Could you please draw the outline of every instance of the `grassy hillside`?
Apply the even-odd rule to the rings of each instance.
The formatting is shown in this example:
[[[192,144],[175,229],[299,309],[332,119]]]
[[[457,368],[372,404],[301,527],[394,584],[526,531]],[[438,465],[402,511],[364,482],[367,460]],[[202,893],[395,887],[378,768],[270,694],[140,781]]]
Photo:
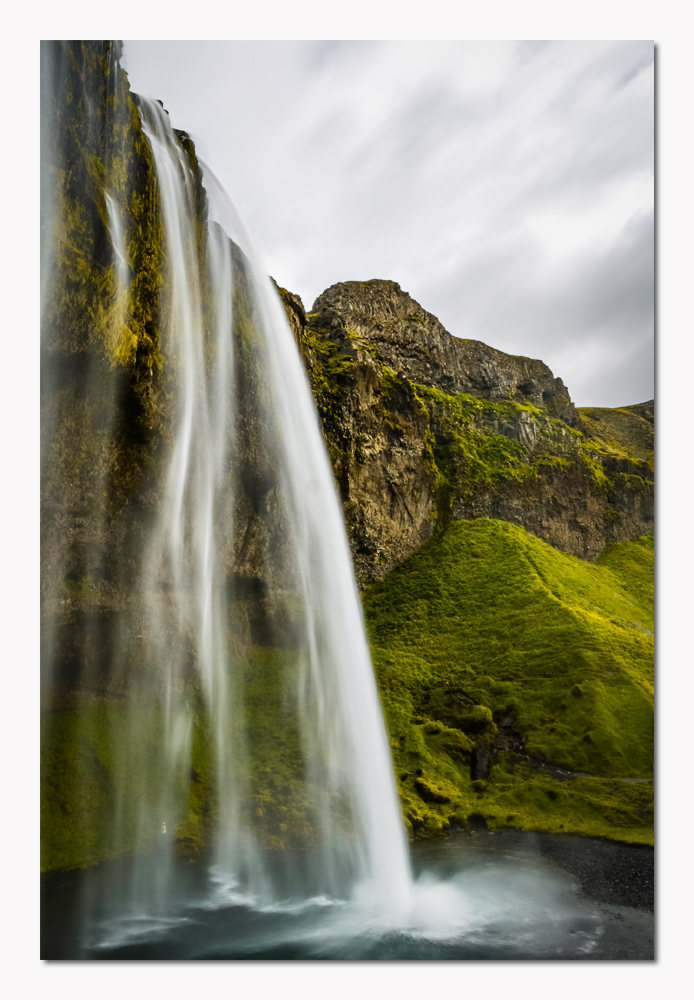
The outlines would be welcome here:
[[[651,538],[614,546],[593,565],[561,553],[511,523],[482,519],[454,522],[365,595],[365,612],[406,822],[412,832],[425,837],[484,818],[491,828],[504,826],[601,835],[627,841],[652,842],[653,782],[653,547]],[[217,817],[213,756],[205,711],[193,698],[188,718],[190,772],[180,774],[170,792],[175,801],[144,830],[140,802],[158,800],[165,785],[164,712],[158,705],[96,704],[46,713],[42,721],[42,870],[66,868],[120,855],[160,836],[160,820],[166,820],[181,849],[193,856],[207,843]],[[256,649],[241,665],[246,693],[245,733],[255,748],[243,809],[268,847],[280,848],[312,842],[316,821],[303,786],[298,737],[286,713],[282,679],[294,668],[290,652]]]
[[[503,826],[604,835],[627,841],[652,843],[653,782],[653,538],[611,546],[593,565],[563,554],[511,523],[480,519],[454,522],[365,595],[365,612],[406,820],[419,836],[434,835],[449,826],[482,816],[491,828]]]

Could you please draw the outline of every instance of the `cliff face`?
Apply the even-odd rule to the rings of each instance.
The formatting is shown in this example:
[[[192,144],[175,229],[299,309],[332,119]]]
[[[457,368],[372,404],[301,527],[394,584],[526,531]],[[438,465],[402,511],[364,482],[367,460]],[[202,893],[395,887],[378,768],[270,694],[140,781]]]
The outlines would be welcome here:
[[[512,357],[478,342],[456,339],[395,282],[378,281],[337,283],[320,295],[308,316],[299,297],[279,288],[294,337],[303,355],[339,487],[358,580],[362,587],[382,578],[448,521],[486,516],[514,522],[563,551],[594,560],[608,542],[629,540],[652,530],[652,403],[616,410],[576,410],[563,383],[541,361]],[[138,102],[118,64],[118,46],[107,42],[54,43],[45,66],[43,119],[53,124],[43,137],[45,163],[42,197],[46,214],[60,221],[53,233],[44,232],[44,321],[42,333],[42,424],[45,430],[42,459],[42,574],[45,620],[59,620],[67,663],[97,661],[82,645],[86,634],[99,634],[97,645],[108,645],[110,633],[120,630],[133,570],[131,556],[158,500],[157,478],[169,445],[172,404],[166,352],[160,341],[170,313],[160,206],[151,153],[142,131]],[[241,471],[252,511],[268,490],[249,413],[240,413],[248,460]],[[178,137],[195,177],[199,252],[202,267],[206,205],[193,144],[183,132]],[[258,559],[246,531],[237,573],[253,577]],[[98,630],[84,628],[83,614],[99,620]],[[128,282],[118,281],[119,266],[126,269]],[[114,241],[121,243],[122,261],[114,253]]]
[[[512,357],[478,342],[455,339],[395,282],[377,281],[336,284],[321,295],[307,315],[296,295],[280,291],[311,381],[340,492],[358,580],[362,587],[379,580],[449,520],[489,517],[516,523],[562,551],[593,561],[608,543],[633,539],[653,531],[652,425],[648,420],[648,403],[620,411],[576,411],[565,386],[541,361]]]
[[[161,472],[172,438],[173,411],[172,378],[174,363],[161,337],[173,311],[159,191],[151,150],[143,131],[139,104],[118,61],[118,42],[42,42],[42,161],[41,502],[42,657],[44,678],[62,689],[99,691],[120,689],[127,664],[140,662],[144,613],[133,598],[140,552],[161,497]],[[203,265],[202,235],[206,230],[206,200],[193,145],[184,132],[176,134],[190,168],[197,226],[195,252]]]
[[[152,493],[150,470],[167,421],[167,403],[162,384],[157,316],[160,310],[162,237],[151,158],[114,44],[99,42],[46,42],[42,44],[42,240],[41,420],[42,430],[41,501],[42,658],[45,672],[52,660],[66,685],[79,684],[99,660],[99,649],[108,649],[119,627],[130,570],[127,553]],[[111,231],[117,223],[122,236],[125,264],[132,279],[129,295],[120,287]],[[123,211],[113,212],[116,201]]]
[[[653,531],[653,401],[619,409],[575,408],[564,385],[542,362],[512,357],[475,342],[456,340],[394,282],[373,281],[332,286],[304,313],[298,296],[279,290],[311,382],[342,501],[358,581],[364,590],[364,609],[406,824],[414,837],[432,837],[451,827],[511,826],[603,836],[652,844],[653,799],[652,540],[640,537]]]
[[[426,311],[393,281],[374,280],[367,282],[347,282],[333,285],[319,296],[312,308],[312,318],[318,327],[337,331],[347,328],[365,338],[374,346],[379,360],[414,383],[435,387],[451,395],[466,393],[488,400],[512,399],[545,407],[548,413],[575,427],[580,421],[566,388],[542,361],[508,355],[477,341],[456,338],[446,331],[436,317]]]

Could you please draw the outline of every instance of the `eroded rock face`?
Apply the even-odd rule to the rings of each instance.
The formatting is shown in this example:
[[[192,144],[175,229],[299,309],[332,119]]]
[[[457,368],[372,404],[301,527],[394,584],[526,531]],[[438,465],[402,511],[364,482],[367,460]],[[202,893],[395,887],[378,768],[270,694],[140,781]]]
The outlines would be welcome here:
[[[580,415],[585,429],[592,437],[611,445],[617,454],[625,450],[627,455],[652,463],[654,450],[654,404],[652,400],[641,404],[614,409],[593,407],[581,408]]]
[[[481,488],[454,504],[453,515],[457,520],[486,517],[507,521],[524,527],[527,531],[558,549],[590,561],[595,560],[608,543],[631,540],[653,532],[653,484],[644,478],[630,487],[624,473],[613,482],[609,480],[603,489],[597,484],[591,470],[578,455],[565,467],[543,467],[537,477],[529,477],[522,481],[508,481],[493,488]]]
[[[146,551],[166,494],[166,477],[176,443],[179,375],[173,322],[174,305],[160,193],[153,155],[142,124],[143,102],[129,90],[127,75],[118,63],[120,45],[106,41],[42,42],[41,596],[43,705],[73,705],[75,697],[119,697],[160,688],[160,678],[148,664],[147,645],[154,600],[169,633],[176,628],[175,602],[156,596],[172,592],[169,569],[153,584],[146,582]],[[275,612],[272,573],[283,557],[272,444],[262,437],[267,362],[259,342],[247,337],[253,305],[244,253],[232,242],[228,245],[234,277],[233,338],[236,360],[228,391],[240,456],[230,466],[229,494],[235,501],[216,516],[217,554],[235,620],[230,632],[240,656],[254,643],[287,636],[289,629]],[[184,156],[191,209],[191,253],[204,277],[211,243],[228,239],[214,222],[208,229],[207,199],[193,142],[184,131],[173,130]],[[196,643],[181,639],[185,685],[198,686],[201,667],[192,654]],[[202,327],[214,320],[210,301],[199,312]],[[207,278],[202,278],[201,300],[207,296]]]
[[[270,279],[280,296],[283,302],[287,319],[298,347],[301,348],[301,336],[306,324],[306,316],[304,307],[301,298],[297,295],[279,286],[275,280],[272,278]]]
[[[474,341],[462,341],[452,336],[393,281],[335,284],[318,298],[307,315],[299,297],[279,289],[311,382],[341,498],[358,581],[362,588],[382,578],[450,519],[495,518],[515,523],[559,549],[591,561],[611,542],[630,540],[653,531],[652,405],[647,403],[615,410],[575,410],[565,385],[540,361],[513,357]]]
[[[469,393],[485,399],[516,399],[546,407],[549,413],[576,427],[580,420],[561,378],[555,378],[549,368],[541,361],[506,354],[478,341],[461,339],[450,335],[435,316],[425,310],[393,281],[374,280],[366,282],[346,282],[331,286],[318,297],[312,308],[312,318],[316,325],[333,330],[347,328],[366,338],[375,349],[379,360],[415,383],[432,386],[450,394]]]

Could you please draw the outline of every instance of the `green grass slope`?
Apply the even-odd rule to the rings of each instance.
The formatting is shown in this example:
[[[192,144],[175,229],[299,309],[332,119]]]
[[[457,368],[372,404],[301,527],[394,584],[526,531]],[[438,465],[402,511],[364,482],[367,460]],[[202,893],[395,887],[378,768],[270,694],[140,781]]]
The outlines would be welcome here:
[[[415,835],[427,837],[483,817],[489,825],[593,834],[629,841],[652,843],[653,683],[653,547],[650,538],[614,546],[593,565],[563,554],[510,523],[483,519],[454,522],[365,595],[365,612],[406,822]],[[167,785],[163,706],[155,704],[96,704],[44,713],[42,720],[42,871],[65,869],[132,852],[160,839],[162,820],[184,854],[194,858],[208,843],[219,812],[215,792],[215,764],[207,714],[194,696],[180,725],[189,733],[187,755],[160,815],[151,809]],[[244,698],[243,715],[228,722],[250,749],[241,817],[271,850],[312,844],[320,823],[303,782],[303,762],[295,715],[284,694],[298,665],[291,650],[256,649],[240,664]]]
[[[511,523],[481,519],[455,522],[365,594],[365,613],[406,822],[418,836],[436,835],[452,824],[464,825],[482,817],[491,829],[505,826],[598,835],[626,841],[653,843],[653,542],[651,537],[609,547],[594,564],[563,554]]]

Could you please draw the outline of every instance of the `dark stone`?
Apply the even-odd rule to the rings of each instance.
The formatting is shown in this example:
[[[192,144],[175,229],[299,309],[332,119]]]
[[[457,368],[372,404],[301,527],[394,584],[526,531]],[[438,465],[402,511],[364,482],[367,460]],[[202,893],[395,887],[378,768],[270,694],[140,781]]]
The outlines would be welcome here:
[[[427,312],[395,282],[374,279],[367,282],[346,282],[333,285],[321,294],[313,304],[312,313],[317,313],[316,325],[348,329],[367,339],[376,349],[378,359],[411,381],[439,388],[448,393],[468,393],[489,399],[516,398],[548,407],[549,411],[575,427],[581,422],[561,379],[555,378],[544,362],[508,355],[475,340],[465,340],[452,336],[433,315]]]

